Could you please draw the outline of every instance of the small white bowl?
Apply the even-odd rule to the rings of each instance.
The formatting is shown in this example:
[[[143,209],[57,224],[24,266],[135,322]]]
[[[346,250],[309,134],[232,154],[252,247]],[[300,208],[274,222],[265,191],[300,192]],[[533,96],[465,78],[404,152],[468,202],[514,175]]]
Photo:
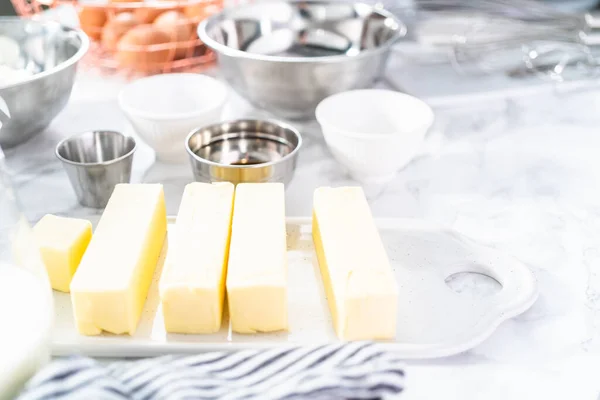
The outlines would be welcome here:
[[[226,86],[217,80],[208,76],[190,73],[176,73],[151,76],[140,79],[128,84],[120,93],[118,97],[119,105],[137,133],[148,145],[154,149],[158,160],[168,162],[186,162],[188,158],[185,149],[185,139],[192,130],[202,126],[209,125],[219,122],[228,93]]]
[[[395,91],[375,89],[366,89],[343,92],[324,99],[316,108],[316,117],[322,129],[325,140],[336,160],[344,166],[355,180],[367,184],[384,184],[390,181],[400,169],[407,165],[417,153],[426,133],[433,124],[434,116],[432,109],[424,102],[412,96]]]

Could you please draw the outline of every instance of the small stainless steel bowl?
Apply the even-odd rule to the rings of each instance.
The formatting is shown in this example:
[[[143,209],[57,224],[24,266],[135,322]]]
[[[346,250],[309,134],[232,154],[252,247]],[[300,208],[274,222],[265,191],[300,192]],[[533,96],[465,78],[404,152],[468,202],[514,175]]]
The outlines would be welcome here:
[[[110,131],[88,131],[65,139],[56,146],[56,157],[61,160],[80,203],[86,207],[99,208],[105,208],[116,184],[130,182],[133,155],[136,149],[135,140],[118,132]]]
[[[369,87],[382,73],[392,45],[406,35],[406,26],[390,13],[382,9],[366,4],[347,2],[310,1],[260,1],[229,8],[203,21],[198,28],[199,38],[217,54],[220,71],[234,89],[254,104],[284,118],[303,118],[312,117],[317,104],[326,97],[342,91]]]
[[[196,180],[202,182],[212,182],[227,181],[235,184],[242,183],[279,182],[287,184],[291,181],[296,165],[297,155],[303,141],[298,131],[289,125],[274,121],[245,119],[217,124],[197,129],[189,134],[186,141],[186,149],[189,154],[194,175]]]
[[[70,97],[75,78],[77,65],[88,49],[89,41],[86,35],[82,31],[69,28],[52,21],[45,21],[14,17],[0,17],[0,36],[6,41],[15,41],[17,48],[14,57],[2,60],[10,67],[31,72],[33,76],[5,85],[0,84],[0,98],[4,99],[11,117],[2,121],[3,125],[0,131],[0,146],[5,148],[15,146],[43,131],[66,105]]]

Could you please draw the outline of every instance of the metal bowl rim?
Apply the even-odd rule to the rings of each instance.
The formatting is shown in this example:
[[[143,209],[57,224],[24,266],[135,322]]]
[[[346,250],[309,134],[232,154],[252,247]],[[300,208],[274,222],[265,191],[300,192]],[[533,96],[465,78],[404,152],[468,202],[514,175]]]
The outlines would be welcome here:
[[[199,39],[208,47],[217,53],[229,56],[260,61],[266,61],[286,63],[327,63],[342,62],[353,59],[360,59],[384,52],[388,50],[400,39],[404,38],[407,33],[407,26],[393,14],[385,9],[361,2],[357,2],[350,5],[370,8],[372,12],[378,13],[386,18],[392,19],[398,26],[395,37],[390,39],[385,43],[377,48],[364,50],[353,56],[341,55],[337,55],[317,57],[289,57],[258,54],[251,53],[229,47],[212,39],[206,30],[207,26],[222,18],[229,9],[226,9],[205,19],[198,25],[197,32]],[[311,0],[307,1],[295,0],[284,2],[277,0],[269,0],[268,2],[254,3],[250,3],[243,6],[247,7],[251,7],[257,4],[274,3],[286,3],[297,4],[301,3],[330,4],[336,4],[336,2],[319,0]]]
[[[126,135],[120,132],[112,130],[88,130],[72,135],[61,140],[55,147],[55,156],[61,161],[71,165],[91,167],[96,166],[107,166],[124,160],[132,156],[137,149],[137,141],[131,136]],[[89,133],[104,133],[115,134],[133,142],[133,147],[130,151],[119,157],[106,161],[89,163],[72,161],[59,154],[59,149],[67,142],[78,138]]]
[[[82,57],[86,54],[89,48],[89,38],[82,30],[71,28],[54,21],[45,21],[30,19],[25,19],[18,17],[4,16],[0,16],[0,24],[7,21],[14,22],[20,21],[29,23],[31,22],[43,25],[53,25],[58,26],[66,32],[74,32],[81,41],[81,45],[75,54],[68,59],[49,69],[35,74],[28,78],[8,85],[0,86],[0,90],[12,88],[27,84],[37,80],[42,79],[55,73],[66,69],[80,61]]]
[[[193,159],[204,164],[217,167],[235,169],[257,169],[276,165],[281,163],[296,156],[303,144],[302,138],[299,131],[289,124],[273,119],[236,119],[193,129],[186,138],[185,143],[186,150]],[[189,143],[192,137],[200,132],[200,131],[220,126],[226,123],[231,124],[237,124],[248,121],[268,123],[289,130],[294,134],[298,141],[298,142],[291,152],[285,155],[280,159],[263,163],[246,165],[240,165],[222,164],[217,162],[211,161],[199,156],[195,153],[192,150]]]

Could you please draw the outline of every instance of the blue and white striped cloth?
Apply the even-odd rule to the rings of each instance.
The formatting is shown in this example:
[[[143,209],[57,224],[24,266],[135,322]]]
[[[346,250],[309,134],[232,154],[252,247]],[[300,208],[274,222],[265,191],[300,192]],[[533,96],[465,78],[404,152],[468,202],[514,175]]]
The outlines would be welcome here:
[[[404,372],[401,360],[375,343],[355,342],[314,347],[283,348],[259,351],[208,353],[192,356],[166,356],[136,361],[126,361],[103,365],[89,358],[77,357],[58,360],[51,363],[30,380],[18,400],[64,399],[75,400],[115,400],[132,399],[147,400],[170,399],[290,399],[394,399],[403,390]]]

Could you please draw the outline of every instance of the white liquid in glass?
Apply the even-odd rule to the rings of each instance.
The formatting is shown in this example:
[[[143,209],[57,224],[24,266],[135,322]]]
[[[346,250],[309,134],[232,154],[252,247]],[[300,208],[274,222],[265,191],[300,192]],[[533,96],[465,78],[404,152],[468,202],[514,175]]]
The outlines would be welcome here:
[[[49,336],[52,323],[53,307],[51,293],[44,281],[26,269],[0,262],[0,399],[11,398],[19,392],[24,384],[36,371],[42,365],[49,360]]]
[[[53,299],[48,277],[32,232],[26,220],[21,214],[7,174],[1,149],[0,150],[0,400],[12,398],[17,395],[25,383],[49,358],[49,341],[53,318]]]

